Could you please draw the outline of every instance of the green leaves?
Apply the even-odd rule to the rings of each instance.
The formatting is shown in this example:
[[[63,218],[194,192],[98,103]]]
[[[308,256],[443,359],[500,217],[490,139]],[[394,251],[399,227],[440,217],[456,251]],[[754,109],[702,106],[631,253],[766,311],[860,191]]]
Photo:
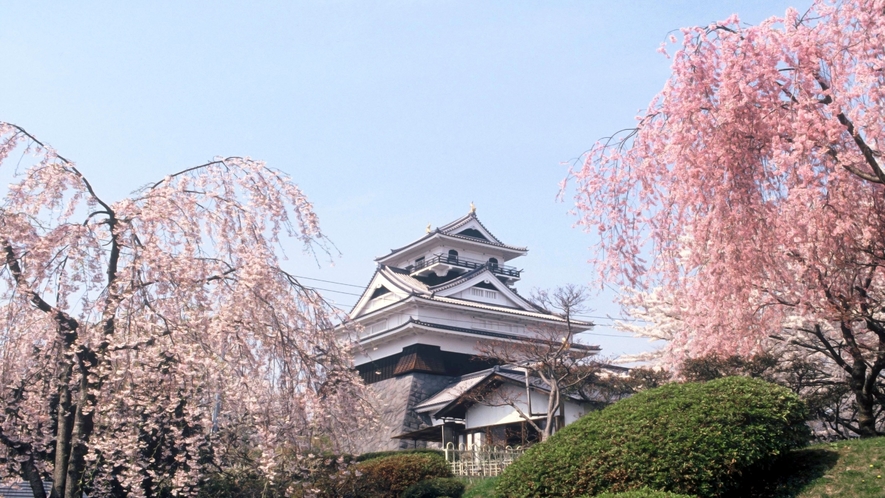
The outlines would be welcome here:
[[[755,379],[732,377],[706,383],[673,384],[640,393],[598,412],[592,413],[556,434],[548,441],[532,448],[519,460],[510,466],[498,482],[498,494],[510,497],[573,496],[611,491],[624,491],[643,487],[704,496],[718,496],[737,488],[740,478],[752,470],[764,467],[776,456],[792,448],[803,446],[810,433],[805,424],[806,410],[802,402],[786,389]]]

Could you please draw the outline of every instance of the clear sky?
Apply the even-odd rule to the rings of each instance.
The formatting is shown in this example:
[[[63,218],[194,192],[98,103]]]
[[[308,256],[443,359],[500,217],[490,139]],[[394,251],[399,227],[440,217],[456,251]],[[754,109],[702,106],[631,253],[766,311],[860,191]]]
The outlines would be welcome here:
[[[356,300],[357,286],[366,285],[374,270],[374,259],[423,235],[425,225],[440,226],[466,213],[472,200],[484,224],[505,243],[529,247],[529,255],[513,262],[524,271],[520,292],[567,283],[590,283],[593,271],[586,262],[593,237],[572,227],[569,202],[557,203],[555,197],[569,161],[574,160],[597,139],[629,126],[668,78],[669,61],[655,50],[672,30],[691,25],[706,25],[736,12],[749,24],[784,12],[788,5],[806,9],[809,0],[561,1],[468,1],[90,2],[20,2],[0,1],[0,48],[6,63],[0,75],[0,120],[17,123],[77,163],[105,199],[114,200],[152,180],[219,155],[251,156],[289,173],[313,201],[324,230],[342,254],[318,263],[294,250],[286,268],[298,275],[342,284],[305,280],[348,309]],[[602,345],[608,357],[650,348],[648,342],[617,333],[607,317],[619,315],[613,290],[595,295],[590,306],[598,326],[586,340]]]

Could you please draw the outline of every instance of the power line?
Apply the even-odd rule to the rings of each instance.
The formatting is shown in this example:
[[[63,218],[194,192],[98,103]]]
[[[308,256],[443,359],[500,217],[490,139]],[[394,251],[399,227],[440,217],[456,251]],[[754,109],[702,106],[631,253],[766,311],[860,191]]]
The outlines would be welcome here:
[[[332,281],[308,277],[293,275],[296,278],[308,280],[318,281],[328,283],[345,286],[354,287],[362,289],[366,287],[364,286]]]
[[[359,294],[342,291],[335,290],[322,288],[314,287],[310,287],[310,289],[330,292],[343,294],[360,297],[363,294]]]
[[[628,318],[604,316],[584,315],[577,314],[573,317],[583,318],[587,318],[603,320],[618,321],[639,322],[644,320]]]

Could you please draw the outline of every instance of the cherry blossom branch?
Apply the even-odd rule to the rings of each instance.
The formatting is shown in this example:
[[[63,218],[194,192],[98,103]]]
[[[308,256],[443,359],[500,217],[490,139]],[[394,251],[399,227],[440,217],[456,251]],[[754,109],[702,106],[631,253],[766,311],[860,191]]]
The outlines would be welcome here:
[[[29,289],[25,281],[19,261],[16,257],[14,250],[10,242],[7,239],[3,244],[6,265],[9,269],[14,280],[20,288],[24,289],[24,293],[29,296],[32,304],[42,311],[52,315],[54,320],[58,323],[60,332],[62,332],[67,344],[72,344],[76,341],[79,324],[76,320],[61,310],[55,308],[45,301],[39,294]]]

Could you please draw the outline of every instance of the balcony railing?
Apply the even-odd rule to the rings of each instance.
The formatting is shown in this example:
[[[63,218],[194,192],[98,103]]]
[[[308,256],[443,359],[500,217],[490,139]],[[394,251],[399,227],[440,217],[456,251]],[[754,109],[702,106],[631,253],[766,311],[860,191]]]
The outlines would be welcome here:
[[[482,262],[451,255],[438,254],[423,260],[419,260],[405,269],[411,273],[440,263],[470,269],[474,269],[486,267],[494,273],[516,278],[520,278],[520,271],[514,267],[499,264],[492,262]]]

